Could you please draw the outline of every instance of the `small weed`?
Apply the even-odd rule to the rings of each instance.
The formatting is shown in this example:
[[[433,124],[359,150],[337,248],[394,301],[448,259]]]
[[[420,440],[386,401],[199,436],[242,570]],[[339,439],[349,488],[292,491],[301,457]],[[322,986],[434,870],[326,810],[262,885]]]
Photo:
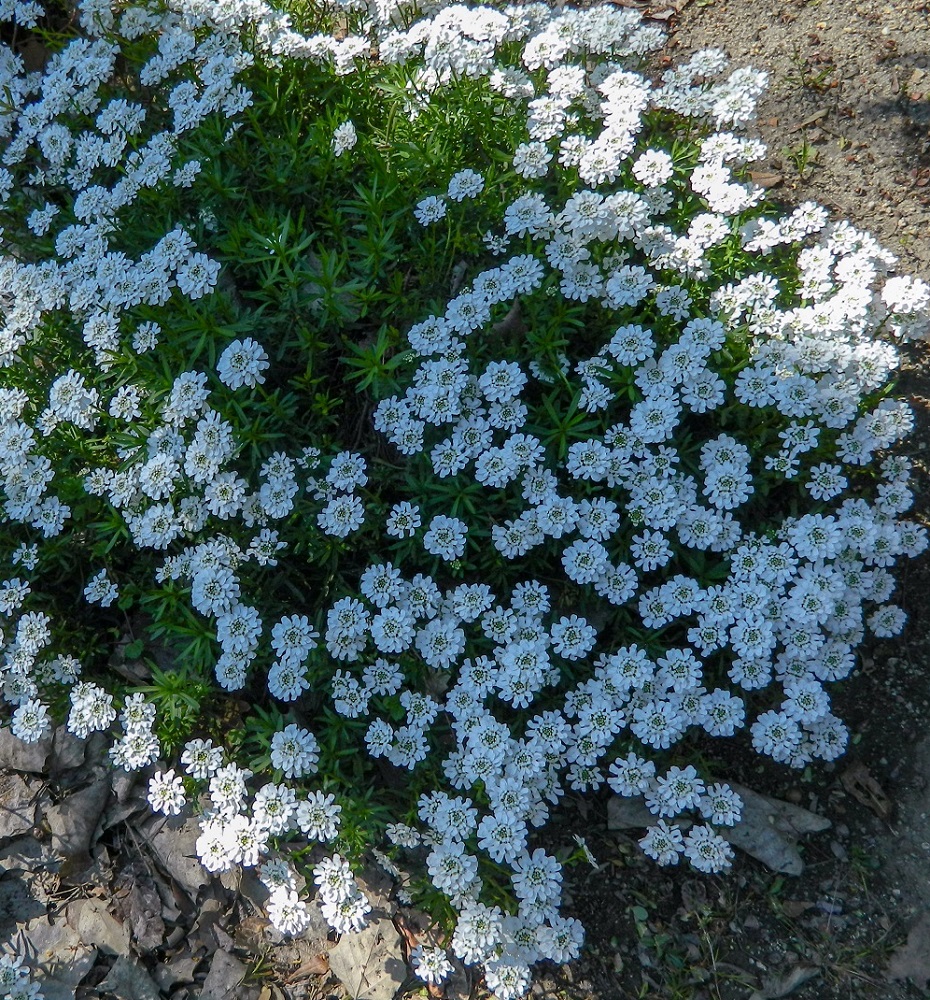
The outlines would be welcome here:
[[[817,150],[805,137],[798,146],[785,148],[782,150],[782,154],[794,167],[801,179],[807,179],[814,167],[818,165],[819,154]]]
[[[810,55],[804,55],[798,46],[795,46],[791,58],[791,69],[786,75],[786,82],[802,89],[819,94],[823,94],[838,86],[839,82],[836,76],[836,66],[831,57],[819,52],[815,52]]]

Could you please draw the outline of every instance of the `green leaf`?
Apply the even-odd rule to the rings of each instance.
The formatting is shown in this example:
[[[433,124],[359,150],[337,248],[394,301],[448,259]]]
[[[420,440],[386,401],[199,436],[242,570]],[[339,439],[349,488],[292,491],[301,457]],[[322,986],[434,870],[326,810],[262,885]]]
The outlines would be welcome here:
[[[123,652],[126,659],[134,660],[140,657],[145,647],[144,639],[137,639],[125,646]]]

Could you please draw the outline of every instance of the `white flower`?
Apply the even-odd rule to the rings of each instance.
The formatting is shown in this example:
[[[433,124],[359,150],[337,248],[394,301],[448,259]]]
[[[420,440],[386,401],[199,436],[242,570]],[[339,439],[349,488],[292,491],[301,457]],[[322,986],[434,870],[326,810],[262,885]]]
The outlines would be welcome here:
[[[441,515],[437,515],[431,519],[427,532],[423,535],[423,545],[427,552],[448,561],[460,559],[465,552],[467,525],[459,519]]]
[[[419,507],[403,500],[393,506],[386,523],[386,533],[393,537],[402,538],[412,536],[421,523]]]
[[[291,886],[281,885],[274,888],[266,905],[269,920],[276,930],[285,935],[298,935],[309,926],[311,919],[307,904],[300,900],[298,894]]]
[[[92,579],[84,589],[84,596],[91,603],[96,603],[108,608],[117,598],[119,594],[118,589],[107,576],[106,570],[100,570]]]
[[[223,760],[223,748],[213,746],[212,740],[195,739],[188,742],[181,757],[181,762],[190,775],[199,780],[206,779],[215,773],[221,765]]]
[[[51,721],[48,716],[48,709],[44,704],[35,699],[29,699],[18,706],[13,714],[11,722],[11,730],[14,736],[27,743],[33,743],[42,738],[51,728]]]
[[[684,854],[695,869],[704,872],[718,872],[730,866],[733,856],[733,850],[723,837],[715,833],[711,827],[704,825],[697,825],[690,830],[684,842]]]
[[[353,894],[344,898],[325,899],[321,907],[323,917],[336,933],[340,934],[358,932],[365,926],[367,914],[371,909],[371,904],[363,894],[356,889]]]
[[[465,169],[455,173],[450,180],[447,193],[449,198],[454,201],[460,202],[466,198],[476,197],[484,188],[484,178],[476,172],[470,169]]]
[[[335,156],[338,157],[356,145],[358,137],[354,124],[350,121],[346,121],[338,126],[333,134],[332,145]]]
[[[219,262],[212,260],[202,253],[194,253],[178,266],[176,273],[177,285],[181,292],[194,301],[200,298],[212,290],[216,283],[221,266]]]
[[[319,757],[319,746],[312,733],[294,724],[289,724],[282,730],[275,733],[271,740],[270,755],[272,766],[281,770],[287,778],[294,778],[315,772]]]
[[[741,797],[727,785],[718,783],[707,788],[706,792],[700,799],[699,808],[703,817],[718,825],[732,826],[739,821],[743,804]]]
[[[419,943],[411,952],[410,959],[415,974],[424,981],[431,984],[438,984],[443,982],[453,970],[453,965],[449,962],[444,949],[437,947],[426,947]]]
[[[656,825],[648,827],[646,835],[638,842],[645,853],[662,865],[678,864],[680,854],[684,851],[684,839],[680,829],[677,825],[668,825],[665,820],[660,820]]]
[[[445,217],[446,213],[446,205],[442,196],[428,196],[420,201],[417,205],[414,211],[414,215],[418,222],[425,226],[438,221]]]
[[[331,499],[317,516],[317,522],[324,532],[335,537],[343,538],[360,527],[364,521],[365,513],[362,502],[356,495],[344,494]]]
[[[307,800],[299,803],[296,810],[295,820],[299,828],[310,838],[325,842],[335,839],[338,833],[340,816],[342,807],[336,803],[333,795],[316,791],[309,794]]]
[[[218,375],[221,381],[231,389],[237,389],[243,386],[252,387],[265,381],[264,373],[269,367],[268,356],[263,347],[251,338],[247,338],[243,341],[236,340],[227,346],[220,357],[217,366]]]
[[[313,870],[315,883],[318,887],[323,900],[337,900],[351,898],[357,891],[357,886],[347,861],[337,854],[329,858],[325,858],[315,866]]]
[[[149,780],[147,799],[152,809],[170,816],[179,814],[187,803],[182,779],[175,775],[174,769],[164,772],[158,772]]]

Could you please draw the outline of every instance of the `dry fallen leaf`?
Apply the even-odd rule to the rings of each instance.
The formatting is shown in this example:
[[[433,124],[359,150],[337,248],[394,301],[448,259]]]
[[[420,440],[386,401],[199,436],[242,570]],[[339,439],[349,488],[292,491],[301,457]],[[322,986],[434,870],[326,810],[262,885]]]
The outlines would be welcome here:
[[[52,750],[53,736],[49,735],[35,742],[27,743],[15,736],[9,728],[1,728],[0,733],[0,768],[39,774],[44,772],[47,759]]]
[[[102,993],[111,994],[118,1000],[161,1000],[161,992],[146,970],[137,960],[121,956],[116,961],[108,973],[106,978],[97,988]]]
[[[200,1000],[258,1000],[261,988],[256,985],[247,985],[244,981],[249,971],[247,966],[232,955],[218,949],[214,954],[209,972],[204,982],[200,995]]]
[[[930,913],[924,913],[918,922],[909,932],[906,943],[898,948],[891,956],[888,967],[887,975],[890,980],[911,979],[919,989],[924,990],[930,978]]]
[[[518,335],[524,333],[527,328],[522,318],[520,306],[520,299],[517,298],[503,319],[492,326],[493,333],[502,336],[511,333]]]
[[[656,822],[656,817],[646,806],[642,796],[628,797],[614,796],[607,801],[607,826],[610,831],[646,827]]]
[[[784,979],[774,980],[767,980],[760,991],[755,991],[748,1000],[779,1000],[790,995],[797,988],[820,974],[819,968],[810,966],[796,966]]]
[[[83,945],[96,947],[106,954],[119,956],[128,954],[130,949],[130,935],[128,926],[109,913],[106,902],[98,899],[80,899],[68,903],[64,910],[67,923],[78,935]]]
[[[74,1000],[77,987],[93,966],[97,949],[82,944],[79,933],[61,919],[54,925],[46,916],[25,924],[16,940],[16,947],[19,952],[30,956],[29,963],[32,971],[41,983],[42,992],[46,1000]]]
[[[327,975],[330,971],[329,960],[327,954],[322,953],[313,956],[287,976],[287,983],[293,983],[311,976],[316,976]]]
[[[128,921],[136,945],[141,953],[152,952],[161,945],[165,936],[165,926],[162,914],[162,903],[154,882],[141,862],[136,862],[126,867],[120,874],[113,887],[113,898],[115,907],[124,921]]]
[[[799,837],[803,834],[822,831],[832,826],[829,820],[798,806],[762,795],[731,782],[731,786],[742,798],[744,803],[741,821],[732,828],[722,828],[719,832],[734,846],[756,858],[772,870],[798,876],[803,870],[803,861],[796,845]],[[657,819],[647,808],[642,797],[625,798],[617,796],[608,800],[607,813],[608,830],[643,828],[654,823]],[[677,823],[684,830],[691,824],[685,819]]]
[[[730,785],[743,799],[742,819],[734,827],[721,830],[721,834],[734,846],[748,853],[772,870],[793,875],[801,875],[805,866],[796,845],[800,836],[809,833],[821,832],[831,827],[829,820],[801,807],[757,793],[736,783]]]
[[[781,174],[776,172],[750,171],[749,175],[752,182],[761,187],[767,189],[773,188],[783,183],[785,177]]]
[[[104,775],[85,788],[71,794],[47,810],[46,816],[52,835],[52,846],[63,859],[86,859],[89,863],[89,851],[93,836],[110,794],[110,782]]]
[[[37,783],[28,781],[17,774],[1,774],[0,779],[0,838],[12,838],[31,831],[34,825],[39,787]]]
[[[885,821],[890,820],[894,807],[882,788],[862,762],[856,762],[848,767],[840,776],[840,780],[845,790],[859,802],[864,805]]]
[[[359,932],[343,934],[328,956],[331,969],[354,1000],[391,1000],[407,977],[407,966],[403,959],[401,937],[393,923],[386,918],[372,921]]]
[[[787,130],[790,133],[796,132],[809,126],[826,117],[830,112],[826,109],[821,109],[806,119],[794,125]]]
[[[33,895],[33,890],[41,892],[32,880],[18,877],[10,879],[0,879],[0,939],[9,940],[14,934],[17,924],[41,917],[47,913],[46,905]]]
[[[415,930],[403,915],[398,914],[394,920],[394,924],[403,938],[405,960],[409,963],[411,953],[421,942]],[[444,994],[442,986],[432,983],[426,983],[427,994],[435,1000],[441,1000]]]
[[[199,822],[193,817],[165,817],[152,814],[134,828],[148,844],[165,870],[188,895],[192,900],[196,899],[199,889],[208,883],[209,876],[199,861],[196,853],[195,844],[200,832]]]

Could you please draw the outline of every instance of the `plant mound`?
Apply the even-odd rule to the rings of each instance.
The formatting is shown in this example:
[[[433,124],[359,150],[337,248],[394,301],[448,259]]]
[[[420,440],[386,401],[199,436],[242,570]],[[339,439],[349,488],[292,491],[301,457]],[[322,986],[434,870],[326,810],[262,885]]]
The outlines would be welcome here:
[[[743,134],[766,78],[707,50],[657,77],[647,59],[664,37],[631,9],[291,2],[284,13],[257,2],[88,3],[71,19],[23,2],[5,5],[43,54],[40,68],[2,46],[0,421],[3,691],[17,737],[38,741],[61,719],[73,734],[111,733],[113,766],[147,773],[150,806],[170,816],[193,809],[202,821],[197,853],[209,871],[258,865],[276,928],[300,933],[316,903],[339,934],[361,929],[371,906],[354,875],[373,858],[395,878],[397,900],[417,903],[445,927],[453,955],[479,965],[500,1000],[524,995],[533,963],[577,956],[582,925],[560,913],[562,864],[532,839],[567,789],[643,796],[655,819],[640,844],[657,862],[719,872],[733,857],[725,831],[740,819],[741,798],[722,781],[729,737],[795,768],[842,754],[849,733],[831,710],[830,687],[850,675],[865,634],[897,635],[906,617],[892,602],[895,560],[924,551],[925,531],[902,517],[911,505],[910,462],[889,452],[912,427],[909,408],[889,394],[901,340],[926,334],[930,287],[890,272],[895,260],[867,235],[811,204],[781,213],[748,176],[765,147]],[[452,969],[444,949],[417,949],[416,974],[436,984]]]

